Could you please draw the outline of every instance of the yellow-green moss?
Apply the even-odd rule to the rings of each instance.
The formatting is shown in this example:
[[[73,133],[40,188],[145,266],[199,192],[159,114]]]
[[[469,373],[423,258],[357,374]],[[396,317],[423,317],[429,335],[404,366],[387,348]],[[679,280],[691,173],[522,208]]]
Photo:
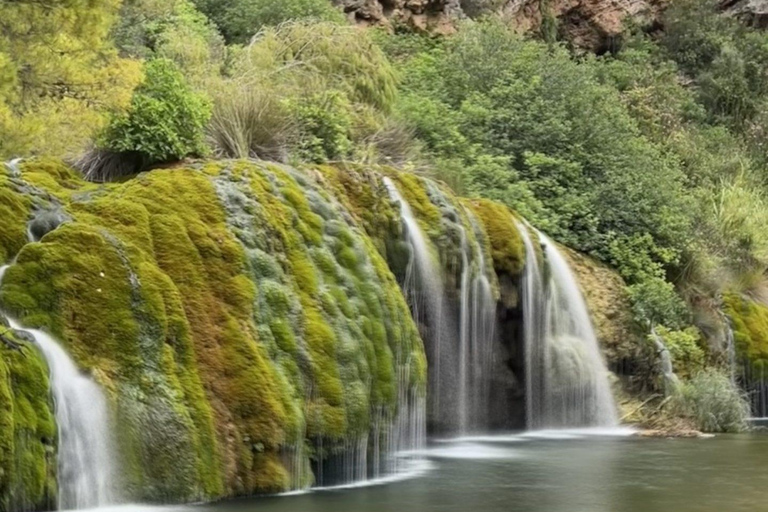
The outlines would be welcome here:
[[[290,482],[280,454],[287,446],[320,439],[335,443],[370,431],[373,413],[394,413],[397,407],[399,365],[411,364],[409,387],[426,388],[426,363],[422,343],[394,276],[384,258],[393,233],[400,235],[400,219],[375,170],[354,175],[329,167],[320,172],[245,162],[207,163],[202,169],[182,168],[152,171],[118,184],[99,186],[82,182],[75,172],[58,162],[39,160],[24,164],[20,183],[34,191],[32,199],[8,186],[8,177],[0,175],[0,194],[8,190],[16,224],[7,237],[7,260],[19,253],[0,291],[0,302],[27,325],[45,328],[58,338],[82,367],[89,369],[108,392],[115,409],[122,462],[130,499],[184,500],[284,490]],[[61,207],[73,218],[35,243],[22,246],[31,205],[48,201]],[[436,233],[441,220],[419,180],[420,213]]]
[[[55,504],[56,486],[55,472],[56,466],[54,445],[56,434],[48,388],[48,372],[42,358],[35,349],[18,340],[0,324],[0,331],[5,337],[21,344],[21,350],[15,350],[0,345],[0,509],[5,510],[18,510],[45,509]]]
[[[26,242],[26,227],[31,205],[31,200],[14,189],[9,177],[0,174],[0,220],[0,265],[10,261]]]
[[[726,314],[730,317],[734,334],[734,339],[738,356],[758,371],[768,369],[768,306],[751,300],[734,293],[725,294],[724,300]]]
[[[486,200],[474,200],[470,203],[477,216],[484,226],[491,246],[491,253],[495,267],[498,273],[505,273],[512,276],[520,275],[525,263],[525,251],[523,241],[517,227],[517,221],[509,209],[503,205]]]

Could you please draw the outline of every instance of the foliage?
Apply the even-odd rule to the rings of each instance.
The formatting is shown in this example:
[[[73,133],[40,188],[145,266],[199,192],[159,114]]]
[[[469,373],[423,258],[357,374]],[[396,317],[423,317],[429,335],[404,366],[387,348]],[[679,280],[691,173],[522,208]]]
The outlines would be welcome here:
[[[659,277],[654,277],[629,286],[628,291],[635,320],[642,325],[647,326],[658,324],[674,329],[680,329],[689,324],[690,315],[684,302],[676,292],[673,284]]]
[[[740,432],[746,430],[750,409],[746,396],[724,373],[710,369],[698,373],[690,381],[682,383],[678,395],[674,398],[673,406],[680,415],[688,417],[694,421],[698,429],[707,432]]]
[[[656,334],[662,338],[665,346],[669,352],[671,357],[675,374],[684,379],[694,376],[704,369],[705,361],[705,353],[700,345],[701,333],[694,327],[689,327],[683,330],[672,330],[662,326],[655,327]]]
[[[391,148],[398,148],[398,124],[385,116],[394,106],[396,95],[396,75],[392,66],[367,33],[355,28],[325,23],[294,22],[261,31],[247,47],[233,54],[227,75],[209,87],[214,101],[213,123],[209,127],[209,136],[217,153],[229,156],[247,155],[284,160],[290,158],[321,162],[331,159],[346,159],[356,153],[366,160],[376,160],[379,153],[392,157]]]
[[[122,4],[118,23],[113,30],[113,38],[123,54],[135,58],[147,59],[160,57],[172,60],[190,82],[197,84],[217,74],[223,65],[226,51],[223,39],[215,26],[203,14],[198,11],[190,0],[125,0]]]
[[[217,24],[228,43],[247,43],[252,36],[266,26],[275,26],[290,20],[312,19],[322,21],[342,22],[344,18],[340,10],[333,6],[332,2],[325,0],[282,0],[278,2],[271,0],[193,0],[199,9]]]
[[[96,2],[89,0],[44,1],[21,0],[0,3],[0,158],[42,153],[73,156],[84,147],[93,133],[103,125],[107,111],[122,108],[128,104],[132,90],[141,78],[139,63],[120,58],[107,36],[116,14],[119,2],[115,0]]]
[[[128,112],[114,116],[100,142],[101,148],[116,153],[140,154],[147,164],[177,160],[188,155],[199,155],[205,153],[204,136],[204,128],[210,116],[210,107],[206,99],[192,90],[182,75],[171,61],[166,59],[156,59],[147,63],[145,71],[146,75],[144,83],[136,90]]]
[[[735,18],[721,15],[718,3],[713,0],[685,0],[673,4],[664,17],[665,30],[661,41],[671,58],[678,62],[683,70],[690,74],[697,83],[700,101],[708,111],[711,121],[725,124],[738,130],[745,130],[763,108],[768,98],[768,84],[766,72],[768,61],[768,35],[763,31],[743,25]]]

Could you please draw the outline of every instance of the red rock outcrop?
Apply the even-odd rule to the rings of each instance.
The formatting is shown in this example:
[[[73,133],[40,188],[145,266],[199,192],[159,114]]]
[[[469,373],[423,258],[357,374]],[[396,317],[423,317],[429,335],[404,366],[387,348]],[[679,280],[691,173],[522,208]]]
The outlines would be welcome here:
[[[667,0],[511,0],[502,9],[502,14],[514,26],[524,33],[540,30],[542,23],[547,15],[557,19],[559,35],[575,47],[598,52],[609,50],[620,35],[629,19],[642,26],[652,25],[657,19],[661,11],[667,4]]]

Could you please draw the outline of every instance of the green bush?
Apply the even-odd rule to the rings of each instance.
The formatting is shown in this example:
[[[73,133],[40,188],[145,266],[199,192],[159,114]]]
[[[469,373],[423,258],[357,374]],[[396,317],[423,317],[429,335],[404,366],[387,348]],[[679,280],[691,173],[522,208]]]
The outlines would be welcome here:
[[[323,162],[328,160],[341,159],[349,155],[352,148],[352,144],[349,137],[352,123],[352,109],[346,96],[337,91],[327,91],[322,93],[318,93],[305,98],[299,98],[293,107],[299,129],[298,155],[301,159],[313,162]]]
[[[204,96],[194,92],[171,60],[164,59],[157,59],[147,62],[144,83],[136,89],[128,112],[114,116],[100,141],[101,149],[116,153],[139,154],[147,164],[177,160],[189,155],[200,155],[206,153],[206,147],[204,141],[204,129],[212,111],[208,101]]]
[[[688,382],[683,383],[679,390],[679,394],[673,399],[673,407],[677,413],[693,420],[699,430],[706,432],[740,432],[746,430],[750,409],[746,396],[731,380],[727,375],[715,370],[707,370],[697,374]]]
[[[643,325],[662,325],[674,329],[680,329],[688,325],[690,316],[684,302],[676,292],[674,285],[659,277],[654,277],[629,286],[628,293],[631,301],[635,320]]]
[[[245,43],[264,26],[275,26],[290,20],[312,19],[323,21],[344,22],[344,17],[341,11],[328,0],[194,0],[200,10],[207,14],[218,26],[229,43]]]

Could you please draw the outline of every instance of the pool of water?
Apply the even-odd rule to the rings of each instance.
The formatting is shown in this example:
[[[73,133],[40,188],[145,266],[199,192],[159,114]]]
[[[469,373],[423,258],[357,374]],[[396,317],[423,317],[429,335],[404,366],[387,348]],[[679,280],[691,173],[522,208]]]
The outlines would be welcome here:
[[[727,512],[768,510],[768,435],[719,436],[712,439],[653,439],[579,432],[547,432],[535,435],[489,437],[483,436],[431,443],[426,455],[426,465],[411,479],[364,487],[316,491],[295,495],[236,500],[214,504],[165,508],[177,512],[470,512]],[[130,506],[131,511],[156,510],[148,507]]]

